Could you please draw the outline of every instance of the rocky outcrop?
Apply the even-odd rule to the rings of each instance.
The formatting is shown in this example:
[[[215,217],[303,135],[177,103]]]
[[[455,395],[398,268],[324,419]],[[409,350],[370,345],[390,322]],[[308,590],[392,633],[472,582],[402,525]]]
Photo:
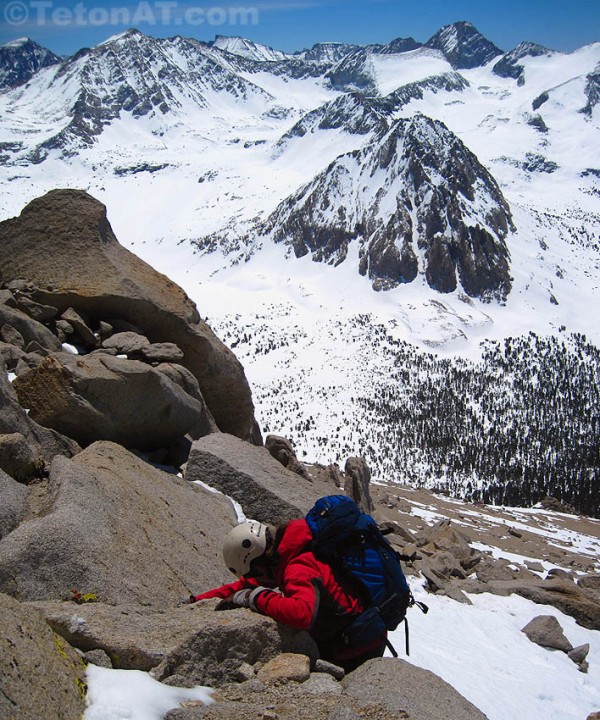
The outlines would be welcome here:
[[[333,493],[336,489],[333,481],[311,480],[287,469],[271,455],[266,448],[258,448],[229,435],[220,433],[206,436],[193,443],[184,476],[187,481],[201,481],[221,491],[239,503],[247,517],[264,522],[276,524],[284,523],[294,518],[304,516],[319,496]]]
[[[103,205],[83,191],[55,190],[31,202],[18,217],[0,223],[0,273],[7,286],[24,277],[27,282],[20,284],[19,294],[38,304],[53,307],[61,314],[70,309],[87,319],[91,329],[99,333],[101,324],[108,323],[116,333],[120,327],[135,328],[152,343],[174,343],[184,354],[180,362],[197,378],[204,399],[220,430],[250,440],[254,430],[253,408],[250,391],[242,367],[231,351],[220,342],[209,327],[201,320],[197,309],[180,288],[120,245],[113,233]],[[20,329],[11,318],[12,325]]]
[[[100,649],[107,653],[116,668],[150,671],[156,679],[174,684],[191,686],[201,684],[216,686],[235,681],[241,664],[263,663],[283,652],[303,652],[305,656],[316,658],[317,648],[308,634],[279,625],[271,619],[246,610],[215,612],[217,602],[212,600],[176,608],[168,606],[159,610],[133,604],[115,606],[93,603],[77,606],[72,603],[37,602],[33,605],[41,611],[53,629],[74,647],[84,651]]]
[[[593,72],[588,74],[586,80],[585,93],[587,100],[585,107],[580,111],[590,117],[591,117],[595,108],[597,107],[600,102],[600,64],[599,62]]]
[[[298,459],[295,451],[290,441],[286,438],[270,434],[265,439],[265,447],[274,458],[289,470],[302,476],[307,479],[311,478],[305,466]]]
[[[345,471],[346,479],[344,485],[344,492],[355,501],[363,513],[364,512],[370,514],[374,511],[374,505],[370,495],[369,486],[371,479],[371,472],[364,458],[352,457],[347,459],[345,466]]]
[[[102,442],[94,444],[71,460],[59,456],[53,461],[44,493],[40,487],[33,505],[17,527],[0,541],[0,590],[21,599],[66,599],[75,590],[84,594],[91,593],[100,600],[110,603],[137,602],[152,606],[172,605],[193,590],[216,586],[230,579],[221,559],[221,539],[235,523],[235,514],[230,503],[222,497],[154,468],[118,445]]]
[[[587,672],[589,665],[586,659],[589,652],[590,647],[589,643],[574,648],[566,636],[557,618],[551,615],[540,615],[532,619],[526,626],[522,628],[522,632],[533,642],[549,650],[558,650],[567,654],[569,658],[576,664],[581,672]]]
[[[58,720],[81,720],[85,705],[85,665],[75,651],[60,637],[53,632],[37,610],[0,593],[0,716],[7,719],[24,720],[38,720],[42,718],[54,718]]]
[[[202,400],[193,397],[165,374],[145,363],[101,354],[80,357],[61,353],[46,357],[39,366],[16,378],[13,384],[21,406],[29,410],[29,417],[41,425],[53,429],[85,446],[97,440],[110,440],[130,448],[146,451],[172,445],[187,434],[195,438],[212,431],[213,421]]]

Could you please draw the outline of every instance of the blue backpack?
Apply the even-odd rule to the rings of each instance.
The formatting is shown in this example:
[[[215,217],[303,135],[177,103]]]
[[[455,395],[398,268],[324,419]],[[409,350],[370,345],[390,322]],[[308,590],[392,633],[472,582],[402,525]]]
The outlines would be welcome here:
[[[406,651],[409,655],[408,626],[406,619],[406,610],[415,604],[427,613],[427,606],[414,600],[401,567],[400,556],[390,545],[371,516],[362,512],[351,498],[341,495],[320,498],[305,517],[313,537],[311,550],[319,560],[348,573],[362,585],[368,602],[365,610],[344,631],[342,635],[344,642],[353,647],[365,645],[389,631],[395,630],[401,622],[405,621]],[[397,653],[389,641],[388,646],[396,658]]]

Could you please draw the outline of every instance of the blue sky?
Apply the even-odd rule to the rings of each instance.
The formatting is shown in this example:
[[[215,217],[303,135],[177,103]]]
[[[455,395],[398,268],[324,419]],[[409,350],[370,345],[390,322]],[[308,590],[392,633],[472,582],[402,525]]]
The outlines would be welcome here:
[[[554,0],[395,0],[240,0],[230,4],[224,0],[37,0],[0,0],[0,44],[19,37],[28,36],[59,54],[72,54],[82,47],[94,45],[132,25],[154,37],[181,35],[210,41],[217,35],[240,35],[285,51],[300,50],[320,41],[341,41],[362,44],[387,42],[398,37],[411,37],[424,42],[443,25],[459,20],[469,20],[489,39],[504,50],[509,50],[523,40],[530,40],[554,49],[568,51],[585,44],[600,40],[600,0],[572,0],[565,2]]]

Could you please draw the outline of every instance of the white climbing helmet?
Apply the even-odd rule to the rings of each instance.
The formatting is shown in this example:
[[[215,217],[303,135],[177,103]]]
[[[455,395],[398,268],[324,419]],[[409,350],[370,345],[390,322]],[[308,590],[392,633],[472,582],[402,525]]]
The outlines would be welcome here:
[[[267,526],[255,521],[240,524],[233,528],[226,537],[223,544],[223,557],[226,565],[230,571],[239,578],[250,571],[250,565],[253,560],[263,555],[267,547]]]

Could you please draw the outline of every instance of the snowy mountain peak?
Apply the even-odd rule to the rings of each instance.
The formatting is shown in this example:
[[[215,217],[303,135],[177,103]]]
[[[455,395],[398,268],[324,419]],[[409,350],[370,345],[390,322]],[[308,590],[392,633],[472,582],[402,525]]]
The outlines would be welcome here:
[[[288,57],[284,52],[276,50],[268,46],[256,43],[250,40],[239,37],[235,37],[221,36],[217,35],[212,46],[231,54],[240,56],[247,59],[259,62],[275,62],[286,59]]]
[[[502,54],[501,50],[481,34],[470,22],[461,21],[446,26],[441,29],[428,40],[424,46],[441,50],[455,69],[468,69],[485,65],[495,57]]]
[[[21,37],[1,45],[0,44],[0,48],[19,48],[28,43],[32,41],[27,37]]]
[[[53,75],[41,78],[35,94],[43,101],[44,96],[54,103],[59,99],[63,109],[54,133],[41,142],[30,157],[35,162],[43,161],[51,150],[58,149],[65,156],[73,155],[85,147],[90,147],[113,121],[127,116],[157,118],[165,124],[167,116],[181,116],[208,106],[216,97],[222,103],[238,106],[254,100],[264,105],[270,98],[269,94],[230,69],[217,53],[198,41],[181,38],[154,39],[132,29],[113,37],[92,49],[84,49],[63,63]]]
[[[23,37],[0,46],[0,91],[21,86],[28,82],[40,69],[61,63],[61,59],[53,53],[27,37]]]
[[[445,125],[419,114],[411,118],[396,120],[387,133],[357,151],[340,156],[309,183],[285,200],[258,230],[258,234],[289,246],[297,258],[311,253],[313,260],[338,265],[351,256],[359,258],[359,273],[369,277],[375,290],[389,289],[423,275],[430,287],[443,293],[454,292],[460,283],[467,296],[503,300],[510,290],[509,253],[504,241],[513,226],[510,210],[497,184],[477,159]]]

